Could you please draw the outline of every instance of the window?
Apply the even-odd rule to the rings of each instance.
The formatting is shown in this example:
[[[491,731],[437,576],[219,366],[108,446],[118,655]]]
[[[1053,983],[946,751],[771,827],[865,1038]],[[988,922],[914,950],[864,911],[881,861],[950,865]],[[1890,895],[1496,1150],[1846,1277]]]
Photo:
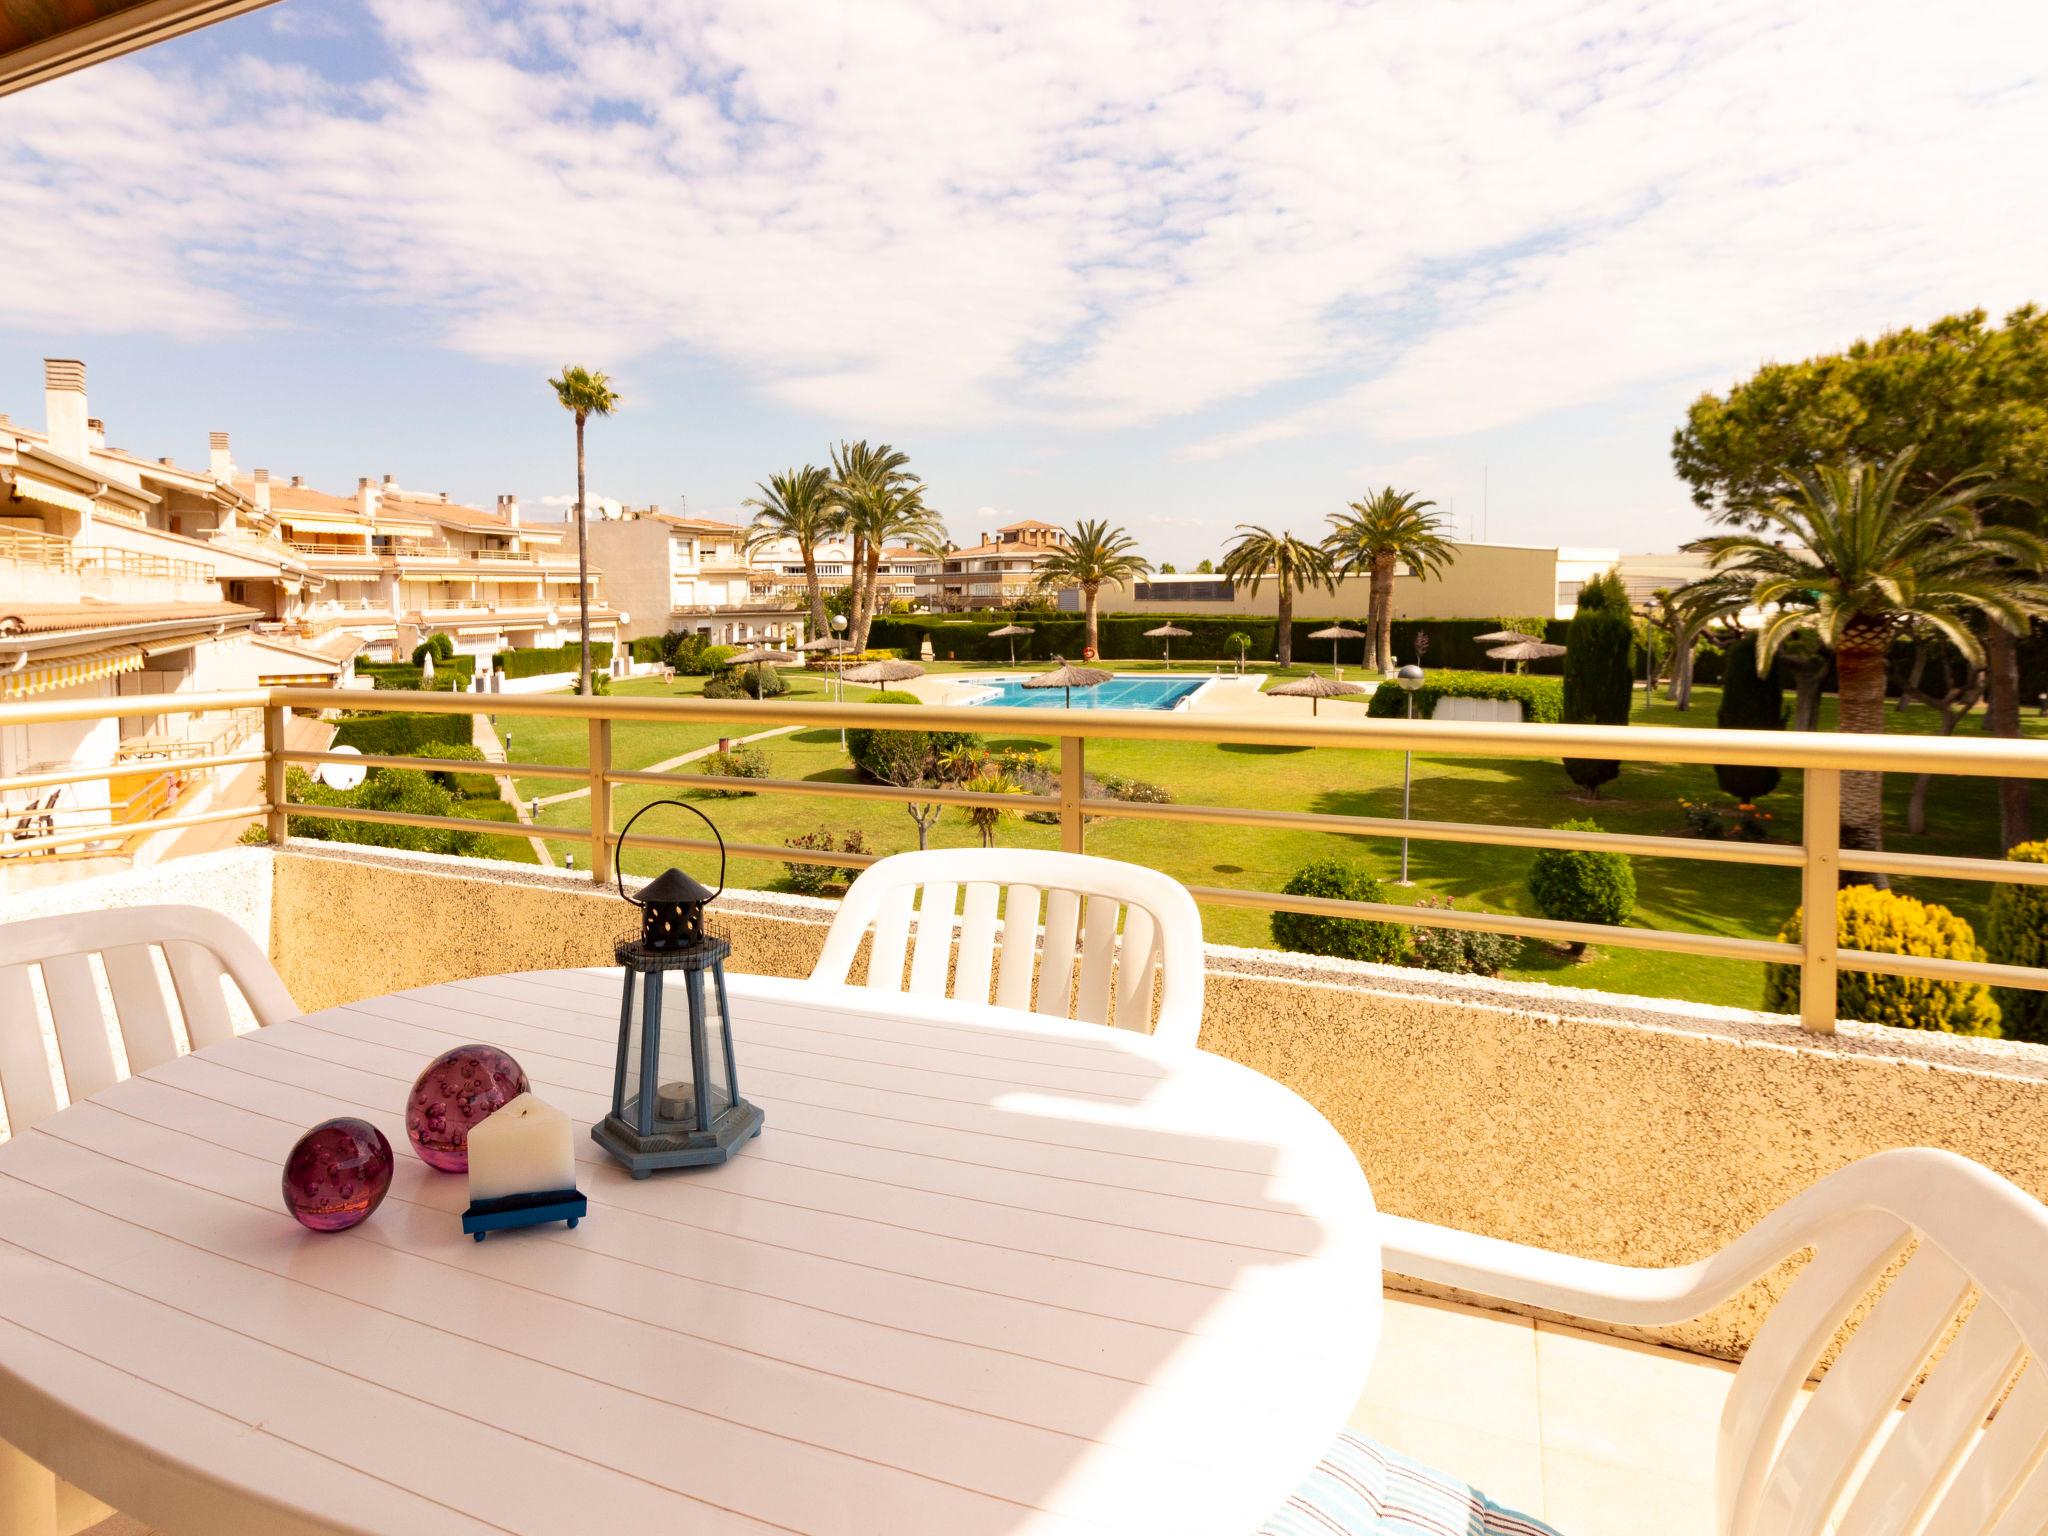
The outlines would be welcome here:
[[[1234,600],[1235,595],[1232,583],[1226,579],[1192,581],[1138,582],[1135,587],[1135,598],[1140,601],[1187,601],[1224,602]]]
[[[1582,580],[1560,580],[1557,585],[1557,603],[1561,606],[1576,606],[1579,595],[1584,585]]]

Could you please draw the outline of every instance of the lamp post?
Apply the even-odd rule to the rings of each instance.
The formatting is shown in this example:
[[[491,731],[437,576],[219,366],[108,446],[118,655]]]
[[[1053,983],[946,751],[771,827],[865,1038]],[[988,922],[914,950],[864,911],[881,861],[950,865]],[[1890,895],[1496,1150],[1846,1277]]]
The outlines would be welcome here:
[[[1403,666],[1396,672],[1396,679],[1406,694],[1406,718],[1412,722],[1415,692],[1422,686],[1425,678],[1424,668],[1412,663]],[[1412,780],[1412,750],[1404,750],[1403,807],[1402,818],[1404,822],[1410,819],[1410,803]],[[1404,835],[1402,844],[1400,886],[1407,887],[1412,884],[1409,875],[1409,839]]]
[[[833,614],[829,620],[835,639],[842,639],[848,623],[844,614]],[[834,667],[835,689],[835,703],[843,703],[843,677],[844,667],[843,663]],[[846,732],[843,723],[840,730],[840,744],[843,753],[846,749]]]
[[[1655,609],[1654,601],[1647,599],[1637,606],[1643,622],[1643,645],[1645,656],[1645,691],[1644,708],[1646,715],[1650,708],[1654,685],[1654,631],[1652,622]]]

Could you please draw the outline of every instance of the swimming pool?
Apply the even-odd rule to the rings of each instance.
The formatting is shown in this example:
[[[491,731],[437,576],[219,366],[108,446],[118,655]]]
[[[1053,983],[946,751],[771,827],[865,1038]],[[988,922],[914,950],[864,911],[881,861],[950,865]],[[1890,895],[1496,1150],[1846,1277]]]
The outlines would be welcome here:
[[[1200,678],[1117,676],[1093,689],[1072,689],[1072,709],[1171,710],[1181,707],[1210,680]],[[1021,678],[974,678],[970,680],[983,692],[968,702],[978,706],[1033,708],[1060,708],[1068,706],[1067,690],[1057,688],[1024,688]]]

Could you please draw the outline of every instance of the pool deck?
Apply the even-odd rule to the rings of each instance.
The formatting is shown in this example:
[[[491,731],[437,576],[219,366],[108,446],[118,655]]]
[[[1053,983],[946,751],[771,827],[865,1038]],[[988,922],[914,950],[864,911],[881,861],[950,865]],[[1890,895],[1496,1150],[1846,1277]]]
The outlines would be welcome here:
[[[1250,674],[1242,676],[1191,669],[1185,672],[1142,674],[1148,678],[1206,681],[1212,683],[1187,702],[1186,711],[1199,714],[1260,712],[1290,717],[1311,718],[1313,700],[1300,697],[1274,697],[1261,691],[1262,675]],[[932,674],[896,686],[911,692],[928,704],[962,703],[973,688],[960,674]],[[1334,722],[1353,718],[1360,705],[1331,701]],[[993,669],[973,677],[994,676],[1022,677],[1032,675],[1030,670]],[[1371,689],[1376,681],[1361,669],[1351,669],[1351,679]]]

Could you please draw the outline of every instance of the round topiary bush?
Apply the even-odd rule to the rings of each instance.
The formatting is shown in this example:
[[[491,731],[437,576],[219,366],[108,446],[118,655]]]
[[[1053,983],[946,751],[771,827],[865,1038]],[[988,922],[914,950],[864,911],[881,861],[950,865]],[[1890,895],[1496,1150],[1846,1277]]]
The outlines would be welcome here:
[[[1625,854],[1563,849],[1543,849],[1536,854],[1529,871],[1527,889],[1540,914],[1553,920],[1620,925],[1632,915],[1637,894],[1631,859]],[[1585,818],[1556,823],[1552,830],[1592,832],[1603,831],[1598,823]],[[1584,943],[1570,945],[1572,954],[1584,953]]]
[[[931,733],[916,731],[890,731],[853,727],[846,731],[848,755],[865,778],[884,783],[906,783],[914,780],[933,752]],[[862,702],[869,704],[922,705],[920,697],[905,691],[884,689],[871,695]]]
[[[789,691],[789,684],[771,667],[745,666],[729,668],[707,679],[701,691],[704,698],[724,700],[743,698],[764,699],[778,697]]]
[[[454,659],[455,648],[451,637],[444,633],[434,633],[415,647],[411,655],[412,666],[420,666],[430,653],[438,664]]]
[[[1985,941],[1990,958],[1997,963],[2036,967],[2048,965],[2048,886],[2002,885],[1995,887],[1990,902]],[[1992,995],[2001,1012],[2001,1032],[2009,1038],[2048,1042],[2048,993],[2027,989],[1995,988]],[[2048,842],[2036,841],[2016,845],[2005,854],[2008,860],[2048,864]]]
[[[1287,950],[1390,964],[1400,961],[1408,943],[1405,929],[1399,924],[1289,912],[1273,912],[1270,926],[1276,945]],[[1283,889],[1286,894],[1380,903],[1387,898],[1381,881],[1359,862],[1330,857],[1299,868]]]
[[[1837,942],[1844,949],[1980,962],[1986,957],[1969,924],[1947,908],[1884,889],[1860,885],[1841,888],[1837,902]],[[1989,988],[1984,985],[1887,976],[1843,969],[1838,981],[1838,1010],[1842,1019],[1971,1035],[1999,1035],[2001,1014]],[[1764,1010],[1795,1014],[1800,1011],[1800,972],[1797,966],[1766,966]],[[1779,934],[1781,941],[1801,942],[1804,911],[1796,912]]]

